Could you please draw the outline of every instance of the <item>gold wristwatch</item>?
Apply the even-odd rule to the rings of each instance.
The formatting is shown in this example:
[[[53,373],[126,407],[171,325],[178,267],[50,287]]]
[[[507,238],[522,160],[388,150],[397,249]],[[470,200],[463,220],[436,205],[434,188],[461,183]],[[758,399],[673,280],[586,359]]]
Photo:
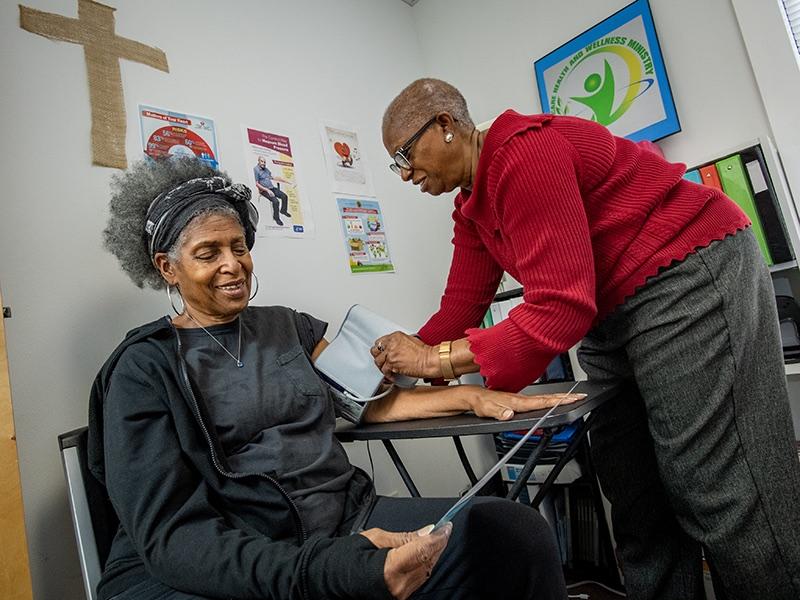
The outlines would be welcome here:
[[[438,351],[443,378],[447,381],[452,381],[456,378],[450,356],[451,353],[452,341],[446,341],[439,344]]]

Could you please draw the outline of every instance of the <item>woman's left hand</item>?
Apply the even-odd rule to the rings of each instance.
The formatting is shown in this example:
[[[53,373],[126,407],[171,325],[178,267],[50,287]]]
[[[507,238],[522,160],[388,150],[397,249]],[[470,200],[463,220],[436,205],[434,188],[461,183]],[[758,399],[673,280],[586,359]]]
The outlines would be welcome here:
[[[395,375],[405,375],[413,377],[434,378],[441,377],[441,370],[436,349],[423,343],[419,338],[400,332],[395,332],[378,339],[370,350],[376,365],[388,380],[393,381]]]

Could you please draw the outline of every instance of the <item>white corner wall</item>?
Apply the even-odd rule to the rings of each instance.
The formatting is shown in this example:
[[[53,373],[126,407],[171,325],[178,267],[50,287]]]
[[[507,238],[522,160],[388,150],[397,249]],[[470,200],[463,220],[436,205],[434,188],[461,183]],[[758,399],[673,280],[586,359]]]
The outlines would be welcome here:
[[[423,0],[412,12],[428,74],[450,81],[464,93],[476,123],[488,120],[509,107],[524,113],[538,113],[540,106],[533,71],[533,62],[630,3],[630,0],[597,0],[590,2],[554,2],[547,0],[507,0],[503,2],[488,2],[484,0]],[[757,137],[769,135],[769,127],[730,0],[650,0],[654,20],[683,131],[659,142],[668,159],[690,164]]]
[[[290,135],[294,147],[300,192],[311,201],[317,232],[314,240],[259,239],[253,253],[261,285],[256,303],[291,305],[330,321],[333,336],[347,308],[356,301],[374,307],[409,327],[418,327],[437,306],[449,260],[450,205],[421,197],[387,170],[389,160],[379,138],[383,107],[423,69],[408,5],[396,0],[213,1],[104,0],[115,7],[117,34],[163,49],[169,60],[169,75],[125,60],[121,63],[127,114],[127,150],[129,161],[141,156],[136,105],[145,103],[210,117],[216,121],[221,163],[237,181],[246,181],[251,165],[245,165],[240,123]],[[13,318],[5,320],[34,592],[37,600],[81,598],[80,578],[56,438],[60,433],[86,424],[88,390],[99,367],[128,329],[167,313],[165,294],[135,289],[101,246],[101,231],[105,225],[109,178],[115,170],[90,165],[88,88],[82,47],[52,40],[20,30],[17,2],[0,3],[0,73],[2,77],[3,189],[0,205],[0,284],[5,304],[13,308]],[[327,186],[318,122],[323,118],[349,123],[360,129],[364,152],[384,213],[397,274],[349,275],[334,199]],[[21,0],[30,7],[71,17],[77,16],[77,0]],[[379,487],[385,492],[402,489],[392,469],[381,467],[383,448],[376,448]],[[360,448],[352,452],[358,464],[368,464]]]
[[[797,106],[800,95],[800,55],[790,32],[782,0],[731,0],[733,6],[770,124],[774,133],[776,145],[780,153],[788,182],[794,193],[796,207],[800,202],[800,111]]]

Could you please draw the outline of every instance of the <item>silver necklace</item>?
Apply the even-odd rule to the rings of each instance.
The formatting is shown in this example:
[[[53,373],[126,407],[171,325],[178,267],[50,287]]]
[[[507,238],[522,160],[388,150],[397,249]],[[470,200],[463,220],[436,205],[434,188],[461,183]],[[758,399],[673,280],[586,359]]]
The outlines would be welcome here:
[[[212,334],[186,311],[187,316],[194,322],[213,340],[236,362],[237,367],[242,368],[244,365],[240,358],[241,358],[241,332],[242,328],[241,323],[241,316],[239,316],[238,345],[237,356],[235,356]]]

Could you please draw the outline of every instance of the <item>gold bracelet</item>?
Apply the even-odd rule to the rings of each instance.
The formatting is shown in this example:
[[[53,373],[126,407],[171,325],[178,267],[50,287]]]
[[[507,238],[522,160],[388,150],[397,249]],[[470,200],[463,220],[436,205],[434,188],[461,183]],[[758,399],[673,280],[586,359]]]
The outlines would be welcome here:
[[[452,381],[456,378],[450,356],[452,341],[447,341],[439,344],[438,350],[442,374],[444,379],[448,381]]]

